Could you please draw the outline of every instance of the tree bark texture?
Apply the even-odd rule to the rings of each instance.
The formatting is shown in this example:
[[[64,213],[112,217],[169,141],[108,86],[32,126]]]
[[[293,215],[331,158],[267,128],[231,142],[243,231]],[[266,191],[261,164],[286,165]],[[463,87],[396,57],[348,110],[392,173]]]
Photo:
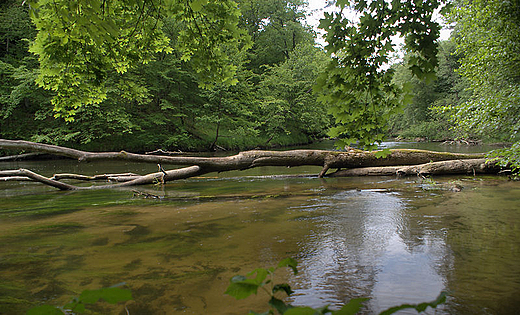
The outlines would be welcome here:
[[[417,175],[421,176],[459,174],[469,174],[473,175],[480,174],[492,174],[500,172],[500,168],[495,161],[489,161],[486,159],[464,159],[462,160],[454,160],[434,162],[417,165],[394,166],[374,167],[357,168],[345,170],[339,170],[327,176],[330,177],[366,176],[386,176],[393,175],[402,176]]]
[[[133,174],[113,174],[118,176],[103,175],[89,176],[73,174],[58,174],[51,178],[46,178],[27,170],[18,170],[0,171],[0,176],[23,176],[57,188],[66,190],[77,189],[99,189],[158,183],[197,176],[207,173],[240,170],[263,166],[296,166],[311,165],[324,167],[318,177],[337,176],[387,175],[485,173],[498,172],[499,170],[494,163],[485,162],[484,154],[467,154],[403,149],[391,150],[387,156],[378,158],[375,152],[353,150],[346,152],[315,150],[267,151],[256,150],[241,152],[233,156],[221,157],[173,156],[159,155],[136,154],[123,151],[119,152],[88,152],[59,146],[43,144],[20,140],[8,140],[0,139],[0,149],[40,152],[77,159],[81,162],[104,160],[115,160],[154,163],[159,164],[159,172],[140,176]],[[119,183],[99,186],[81,187],[65,184],[58,180],[69,178],[87,180],[104,179],[121,181]],[[161,164],[188,166],[180,169],[166,170],[162,169]],[[327,176],[327,171],[332,168],[339,170]]]

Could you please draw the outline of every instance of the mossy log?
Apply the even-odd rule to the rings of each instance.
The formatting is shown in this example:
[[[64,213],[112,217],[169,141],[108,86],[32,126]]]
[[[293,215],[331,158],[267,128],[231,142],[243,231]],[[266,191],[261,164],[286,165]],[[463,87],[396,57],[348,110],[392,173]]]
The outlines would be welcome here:
[[[346,152],[314,150],[266,151],[256,150],[241,152],[233,156],[221,157],[174,156],[137,154],[123,151],[119,152],[89,152],[52,145],[43,144],[20,140],[8,140],[0,139],[0,149],[40,152],[73,158],[81,162],[104,160],[114,160],[129,161],[159,164],[159,172],[149,174],[141,176],[132,176],[121,183],[87,187],[81,187],[70,185],[60,185],[60,176],[56,175],[52,178],[45,178],[28,170],[18,170],[0,171],[0,176],[24,176],[60,189],[91,189],[112,188],[156,183],[188,178],[212,172],[218,172],[247,169],[264,166],[298,166],[311,165],[323,167],[318,177],[326,177],[328,169],[349,169],[345,171],[338,171],[329,176],[351,176],[358,172],[365,172],[365,175],[392,175],[404,175],[425,173],[424,169],[429,167],[432,162],[477,159],[484,159],[484,154],[467,154],[404,149],[390,150],[389,154],[384,157],[379,157],[376,151],[353,150]],[[161,164],[188,166],[180,169],[166,170],[162,169]],[[425,166],[406,169],[405,165],[422,165],[429,165]],[[68,177],[79,178],[84,175],[69,174]],[[452,173],[449,166],[445,166],[445,173]],[[393,165],[394,168],[382,169]],[[367,167],[373,169],[363,171]],[[496,170],[490,166],[489,170]],[[92,176],[85,178],[91,180]],[[434,173],[440,174],[440,171]]]

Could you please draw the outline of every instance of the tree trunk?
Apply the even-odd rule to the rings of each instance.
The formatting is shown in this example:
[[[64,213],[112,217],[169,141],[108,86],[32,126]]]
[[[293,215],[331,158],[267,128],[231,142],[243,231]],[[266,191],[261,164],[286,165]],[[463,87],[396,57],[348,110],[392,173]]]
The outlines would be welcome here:
[[[318,177],[325,177],[327,172],[331,167],[339,170],[329,176],[390,175],[431,174],[451,174],[455,172],[462,173],[499,172],[494,163],[487,165],[483,154],[466,154],[403,149],[393,150],[385,157],[377,157],[376,152],[353,150],[345,152],[314,150],[268,151],[257,150],[241,152],[233,156],[221,157],[208,157],[147,155],[124,152],[89,152],[51,145],[43,144],[20,140],[6,140],[0,139],[0,149],[19,150],[42,152],[76,159],[79,161],[118,160],[153,163],[159,164],[159,172],[140,176],[122,177],[122,183],[87,187],[79,187],[62,183],[57,181],[66,177],[57,175],[52,178],[46,178],[27,170],[0,171],[0,176],[23,176],[63,190],[80,189],[93,189],[110,188],[157,183],[197,176],[208,173],[236,170],[242,170],[262,166],[296,166],[311,165],[324,167]],[[184,168],[165,171],[160,164],[189,166]],[[74,177],[79,178],[80,175],[68,174],[68,178]],[[110,179],[108,175],[102,175],[103,179]],[[451,161],[438,164],[432,162]],[[416,165],[407,167],[404,165]],[[349,170],[339,171],[345,168]],[[83,179],[95,179],[88,177]]]
[[[435,175],[462,174],[470,174],[474,175],[479,174],[490,174],[499,172],[500,168],[495,161],[489,161],[486,159],[466,159],[462,160],[453,160],[427,163],[418,165],[396,166],[375,167],[357,168],[345,170],[340,170],[329,175],[329,177],[367,176],[384,176],[395,175],[399,176],[416,175],[422,176]]]

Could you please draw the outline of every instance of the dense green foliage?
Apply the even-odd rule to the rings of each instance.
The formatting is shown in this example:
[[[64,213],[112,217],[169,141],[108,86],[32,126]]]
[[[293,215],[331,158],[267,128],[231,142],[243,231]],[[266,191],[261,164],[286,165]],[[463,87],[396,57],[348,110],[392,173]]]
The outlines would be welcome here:
[[[469,81],[471,94],[469,100],[454,108],[453,118],[460,127],[467,132],[493,136],[503,140],[517,140],[520,129],[520,55],[520,30],[518,26],[520,21],[520,1],[464,1],[454,9],[451,16],[457,23],[454,39],[457,44],[457,50],[462,56],[462,64],[460,72]]]
[[[203,150],[222,148],[233,149],[305,143],[324,136],[330,122],[325,109],[316,105],[316,97],[310,92],[318,72],[327,60],[322,51],[314,46],[314,33],[303,23],[304,9],[300,1],[283,1],[261,0],[240,2],[241,15],[233,2],[223,1],[216,3],[204,1],[181,2],[179,8],[173,7],[157,12],[163,6],[176,4],[171,1],[115,1],[101,2],[81,1],[74,4],[60,0],[56,8],[47,1],[31,2],[31,9],[13,0],[0,5],[0,14],[5,17],[0,24],[0,73],[4,83],[0,89],[0,137],[12,139],[19,138],[96,150],[126,149],[136,151],[162,149]],[[84,18],[92,15],[97,24],[89,23]],[[30,12],[36,25],[31,23]],[[283,86],[276,83],[283,79]]]
[[[503,158],[501,163],[517,169],[520,167],[520,133],[520,29],[518,25],[520,18],[520,1],[456,1],[448,16],[455,26],[450,41],[440,43],[438,56],[439,64],[436,70],[437,78],[434,82],[426,83],[413,78],[404,65],[397,65],[394,82],[408,92],[408,104],[404,108],[404,112],[393,116],[391,120],[392,133],[406,138],[425,138],[429,140],[441,140],[462,138],[479,139],[487,141],[502,141],[514,143],[510,148],[495,151],[491,156],[499,156]],[[409,58],[409,52],[404,59]]]
[[[468,98],[467,81],[456,72],[460,66],[460,54],[455,53],[455,44],[451,41],[444,41],[439,43],[438,60],[439,64],[436,70],[436,79],[426,82],[414,77],[404,62],[393,65],[395,72],[392,82],[403,90],[402,101],[405,105],[402,111],[392,116],[389,121],[391,134],[404,139],[439,140],[450,140],[463,135],[459,131],[453,130],[450,122],[449,115],[442,110],[447,106],[463,103]],[[410,55],[406,54],[404,60],[408,59]]]
[[[326,15],[319,26],[327,31],[326,48],[332,59],[317,83],[321,101],[328,105],[335,118],[336,125],[329,134],[334,137],[344,137],[346,146],[356,141],[362,147],[374,148],[374,142],[382,142],[386,136],[386,128],[389,117],[399,109],[401,92],[398,87],[392,83],[393,69],[387,67],[390,55],[393,51],[392,36],[399,35],[404,36],[407,49],[413,54],[408,59],[408,66],[413,75],[423,79],[431,76],[437,63],[437,49],[435,42],[439,35],[439,26],[432,18],[434,10],[440,6],[440,1],[390,1],[380,0],[368,1],[352,1],[337,0],[337,5],[341,8],[340,12]],[[358,13],[359,23],[345,15],[343,11],[350,6]]]
[[[462,131],[500,140],[516,142],[510,149],[498,151],[495,155],[505,157],[502,164],[512,163],[513,168],[520,169],[520,30],[518,26],[520,22],[520,1],[516,0],[506,1],[485,1],[481,0],[471,1],[463,0],[452,11],[451,17],[456,24],[456,34],[454,38],[457,44],[458,52],[462,54],[461,74],[467,79],[470,85],[471,96],[467,101],[457,106],[447,108],[454,122]]]
[[[227,63],[228,57],[227,46],[238,46],[243,32],[237,27],[239,14],[236,3],[231,0],[210,1],[204,0],[187,1],[159,0],[140,1],[136,0],[115,0],[109,1],[87,0],[72,1],[64,0],[37,0],[29,2],[31,16],[38,32],[29,50],[39,56],[40,66],[38,84],[46,89],[56,91],[52,101],[56,112],[70,120],[79,108],[93,104],[98,104],[108,98],[107,78],[123,74],[143,63],[147,63],[154,59],[157,53],[173,53],[173,48],[170,44],[170,40],[163,30],[163,24],[166,19],[172,19],[179,29],[175,43],[175,47],[180,53],[181,60],[190,60],[200,78],[210,83],[216,80],[233,81],[234,67]],[[124,85],[124,82],[110,82],[112,86]]]

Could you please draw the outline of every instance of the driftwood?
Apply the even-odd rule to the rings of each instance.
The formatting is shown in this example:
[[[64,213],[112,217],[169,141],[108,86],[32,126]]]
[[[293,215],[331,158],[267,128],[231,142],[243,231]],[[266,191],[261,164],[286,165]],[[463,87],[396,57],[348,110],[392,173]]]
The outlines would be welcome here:
[[[181,151],[167,151],[160,149],[159,149],[152,151],[144,153],[147,155],[176,155],[183,154],[183,152]]]
[[[335,176],[435,174],[499,172],[494,163],[486,163],[483,154],[468,154],[401,149],[393,150],[384,158],[378,157],[376,152],[353,150],[346,152],[315,150],[267,151],[256,150],[241,152],[232,156],[220,157],[173,156],[142,154],[136,154],[123,151],[119,152],[89,152],[51,145],[43,144],[20,140],[8,140],[0,139],[0,149],[34,151],[72,158],[82,162],[102,160],[118,160],[151,163],[157,163],[160,168],[158,172],[141,176],[133,174],[124,174],[87,176],[74,174],[62,174],[47,178],[25,169],[0,171],[0,176],[9,177],[14,176],[18,177],[22,176],[64,190],[116,188],[128,186],[159,183],[198,176],[208,173],[247,169],[262,166],[295,166],[312,165],[323,167],[318,177]],[[85,187],[71,185],[58,181],[65,178],[87,180],[107,180],[120,181],[120,183]],[[161,165],[188,166],[183,168],[170,170],[164,170]],[[339,170],[327,176],[327,171],[332,168]],[[433,162],[445,161],[439,164]]]

